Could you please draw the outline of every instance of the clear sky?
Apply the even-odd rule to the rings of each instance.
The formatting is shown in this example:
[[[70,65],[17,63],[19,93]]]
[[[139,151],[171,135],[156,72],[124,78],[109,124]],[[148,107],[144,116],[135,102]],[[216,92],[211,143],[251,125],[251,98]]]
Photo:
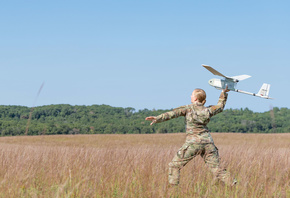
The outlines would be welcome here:
[[[270,96],[275,100],[268,100],[238,93],[230,92],[226,108],[248,108],[257,112],[268,111],[271,106],[289,108],[290,64],[290,1],[273,1],[257,0],[232,1],[162,0],[130,1],[126,0],[90,1],[55,1],[10,0],[0,2],[0,61],[1,70],[0,87],[2,105],[12,105],[33,106],[38,91],[42,83],[46,82],[35,104],[37,106],[53,104],[87,105],[98,104],[105,104],[117,107],[132,107],[136,109],[169,109],[190,103],[191,92],[196,88],[203,88],[207,93],[207,104],[216,104],[220,91],[208,85],[208,80],[215,77],[200,65],[204,64],[210,65],[225,75],[230,76],[245,74],[252,75],[250,79],[238,83],[238,89],[257,93],[263,83],[271,84]]]

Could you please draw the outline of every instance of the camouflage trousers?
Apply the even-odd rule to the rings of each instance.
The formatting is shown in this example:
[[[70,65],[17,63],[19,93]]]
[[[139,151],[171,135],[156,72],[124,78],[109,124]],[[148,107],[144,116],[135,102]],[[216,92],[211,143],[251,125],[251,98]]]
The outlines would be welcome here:
[[[231,185],[233,181],[230,177],[229,173],[224,169],[220,168],[219,156],[217,147],[212,143],[204,144],[200,144],[196,143],[186,142],[178,151],[171,162],[169,164],[169,183],[175,185],[179,184],[180,172],[181,168],[182,168],[192,159],[196,156],[199,155],[203,158],[205,162],[217,179],[221,180],[223,182],[227,185]]]

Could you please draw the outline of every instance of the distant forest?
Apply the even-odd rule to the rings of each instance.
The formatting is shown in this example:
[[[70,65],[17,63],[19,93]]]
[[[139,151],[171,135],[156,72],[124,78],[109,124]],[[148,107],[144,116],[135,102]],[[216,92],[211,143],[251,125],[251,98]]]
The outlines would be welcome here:
[[[169,121],[151,126],[149,121],[145,121],[145,117],[152,115],[158,115],[170,110],[151,110],[145,109],[137,111],[133,108],[127,108],[113,107],[106,105],[78,106],[73,106],[65,104],[58,105],[49,105],[32,108],[21,106],[0,106],[0,132],[1,136],[32,135],[72,134],[135,134],[158,133],[168,133],[185,132],[184,118],[180,117]],[[246,108],[244,109],[228,109],[212,118],[208,126],[211,132],[228,132],[251,133],[283,133],[290,132],[290,110],[287,108],[275,108],[271,111],[260,113],[256,113]]]

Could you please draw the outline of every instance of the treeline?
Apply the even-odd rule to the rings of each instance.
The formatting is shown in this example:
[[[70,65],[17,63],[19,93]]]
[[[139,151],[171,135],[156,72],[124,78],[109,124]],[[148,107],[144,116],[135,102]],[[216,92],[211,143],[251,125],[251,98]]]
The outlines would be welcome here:
[[[1,136],[28,135],[72,134],[127,134],[164,133],[185,132],[184,122],[184,118],[182,117],[151,126],[149,121],[145,121],[145,117],[152,115],[158,115],[169,110],[150,110],[146,109],[137,111],[133,108],[129,107],[128,108],[112,107],[107,105],[75,106],[63,104],[59,105],[51,105],[32,108],[21,106],[0,106],[0,132]],[[290,110],[287,108],[275,108],[271,111],[260,113],[256,113],[246,108],[247,109],[229,109],[214,117],[212,119],[208,126],[212,132],[231,132],[254,133],[272,133],[277,132],[281,133],[290,132]]]

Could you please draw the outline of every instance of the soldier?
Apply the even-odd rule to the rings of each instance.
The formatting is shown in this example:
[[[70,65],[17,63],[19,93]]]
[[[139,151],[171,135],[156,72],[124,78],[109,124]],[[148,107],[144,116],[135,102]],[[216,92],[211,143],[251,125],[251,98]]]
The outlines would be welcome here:
[[[147,117],[146,120],[152,121],[151,124],[163,122],[180,116],[184,116],[186,124],[186,141],[183,146],[179,149],[177,153],[169,164],[169,183],[173,185],[178,185],[180,176],[180,170],[192,159],[197,155],[201,155],[205,162],[216,177],[227,185],[232,186],[238,182],[235,179],[231,180],[228,172],[220,167],[219,156],[217,147],[216,147],[207,127],[206,126],[210,120],[211,117],[223,111],[227,98],[228,86],[222,92],[219,98],[218,104],[213,106],[208,107],[204,107],[206,100],[206,94],[204,90],[200,89],[195,89],[191,96],[191,103],[193,104],[182,106],[166,113],[164,113],[156,117],[154,116]]]

